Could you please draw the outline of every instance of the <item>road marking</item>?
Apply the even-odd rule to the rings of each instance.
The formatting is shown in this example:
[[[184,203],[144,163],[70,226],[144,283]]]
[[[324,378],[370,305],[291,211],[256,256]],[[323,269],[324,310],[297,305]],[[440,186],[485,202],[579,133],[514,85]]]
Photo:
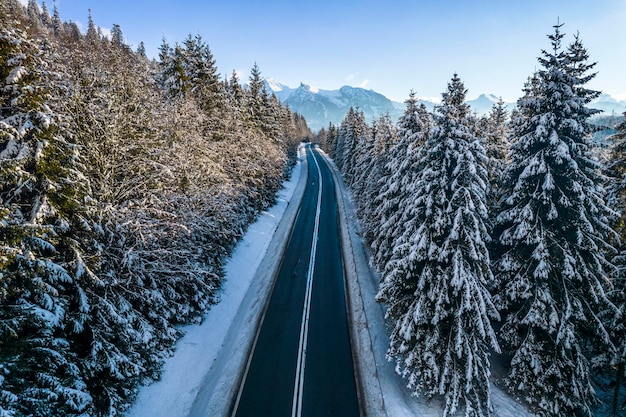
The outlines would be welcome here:
[[[295,382],[294,385],[294,393],[292,405],[292,417],[300,417],[302,412],[302,404],[307,343],[308,341],[308,333],[311,304],[313,278],[318,238],[320,218],[322,193],[322,177],[321,170],[313,151],[310,150],[318,170],[318,178],[319,184],[317,204],[312,244],[307,277],[306,290],[301,324]]]

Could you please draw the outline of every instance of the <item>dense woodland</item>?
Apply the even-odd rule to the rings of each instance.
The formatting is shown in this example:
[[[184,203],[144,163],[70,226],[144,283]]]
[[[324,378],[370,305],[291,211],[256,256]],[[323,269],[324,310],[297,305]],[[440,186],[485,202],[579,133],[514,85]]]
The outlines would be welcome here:
[[[392,331],[388,353],[414,393],[442,400],[444,417],[463,411],[466,417],[484,417],[493,415],[489,383],[491,379],[542,417],[591,416],[603,409],[602,415],[624,415],[626,408],[623,385],[626,346],[625,327],[626,301],[624,242],[626,235],[626,122],[622,122],[610,139],[611,147],[600,151],[592,147],[590,118],[598,112],[588,106],[600,93],[585,86],[595,75],[589,56],[578,35],[565,46],[561,25],[557,25],[539,59],[539,70],[529,78],[514,111],[508,115],[503,102],[496,104],[488,117],[476,117],[465,103],[466,89],[455,73],[442,96],[442,103],[430,114],[411,92],[404,114],[396,124],[386,116],[368,125],[361,111],[353,108],[339,126],[330,125],[318,138],[335,160],[356,200],[364,237],[371,246],[371,262],[382,277],[377,300],[385,303]]]
[[[124,42],[121,27],[114,25],[110,39],[103,36],[89,15],[89,27],[83,34],[73,22],[63,22],[56,7],[51,11],[31,0],[25,8],[16,0],[0,0],[0,416],[117,416],[135,396],[139,382],[158,378],[160,366],[180,334],[179,324],[199,321],[216,297],[226,256],[258,213],[273,203],[277,191],[293,166],[297,144],[310,134],[305,121],[266,93],[258,66],[254,66],[246,89],[234,73],[228,80],[221,80],[212,54],[201,36],[189,36],[183,43],[170,45],[164,40],[158,60],[148,60],[142,44],[134,52]]]

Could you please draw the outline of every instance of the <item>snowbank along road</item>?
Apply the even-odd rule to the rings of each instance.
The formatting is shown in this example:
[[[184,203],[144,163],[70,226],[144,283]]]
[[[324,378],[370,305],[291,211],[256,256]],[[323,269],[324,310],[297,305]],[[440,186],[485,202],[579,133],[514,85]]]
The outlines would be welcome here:
[[[254,344],[234,406],[232,417],[275,417],[359,416],[359,410],[350,342],[345,300],[344,276],[338,231],[335,185],[330,170],[314,147],[307,146],[309,177],[302,202],[272,293]]]

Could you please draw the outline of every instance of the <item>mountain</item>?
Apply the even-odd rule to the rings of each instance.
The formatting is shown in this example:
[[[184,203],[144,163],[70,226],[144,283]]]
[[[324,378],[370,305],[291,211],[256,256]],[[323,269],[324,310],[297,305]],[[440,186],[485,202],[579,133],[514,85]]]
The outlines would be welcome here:
[[[626,111],[626,101],[619,101],[608,94],[601,94],[598,98],[594,100],[590,103],[590,107],[601,110],[605,113],[600,113],[600,116],[619,116]]]
[[[283,103],[287,105],[294,111],[304,115],[308,125],[313,131],[328,127],[329,123],[339,125],[351,107],[362,110],[368,122],[388,113],[393,120],[397,120],[403,113],[405,108],[404,103],[394,102],[383,95],[374,91],[356,87],[344,86],[337,90],[319,90],[302,82],[298,88],[291,88],[272,79],[266,79],[265,84],[267,91],[274,94]],[[607,94],[603,94],[591,103],[591,107],[604,111],[598,117],[614,114],[620,116],[626,109],[626,101],[619,101]],[[480,116],[488,114],[495,103],[499,102],[499,97],[493,94],[481,94],[475,99],[466,101],[475,113]],[[419,99],[424,104],[431,112],[437,104],[434,100]],[[510,112],[515,106],[515,102],[506,102],[507,108]]]
[[[342,87],[338,90],[318,90],[304,83],[294,89],[270,79],[266,79],[265,84],[268,92],[274,93],[282,103],[289,106],[292,110],[301,114],[306,118],[308,126],[313,130],[317,130],[328,127],[329,123],[339,125],[351,107],[358,108],[363,111],[367,120],[371,121],[387,113],[395,120],[403,113],[404,107],[402,103],[393,102],[383,95],[374,91],[356,87],[346,86]]]
[[[492,94],[481,94],[477,99],[465,101],[471,107],[474,112],[480,116],[486,115],[490,113],[494,105],[499,102],[500,98]],[[506,104],[507,110],[511,111],[515,105],[515,103],[510,102]]]

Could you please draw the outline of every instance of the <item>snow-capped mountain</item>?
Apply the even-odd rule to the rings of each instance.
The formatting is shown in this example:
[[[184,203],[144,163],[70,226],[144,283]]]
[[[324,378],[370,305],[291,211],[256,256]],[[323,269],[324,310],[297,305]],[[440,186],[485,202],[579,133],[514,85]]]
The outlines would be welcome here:
[[[601,94],[598,98],[594,100],[590,103],[590,107],[598,109],[604,111],[601,115],[606,116],[613,116],[611,115],[619,116],[626,111],[626,101],[621,101],[614,98],[609,94]]]
[[[339,125],[351,107],[361,109],[369,122],[387,113],[394,120],[400,117],[404,111],[405,107],[404,103],[394,102],[383,95],[374,91],[356,87],[344,86],[337,90],[330,90],[316,89],[302,82],[298,88],[289,87],[272,79],[266,79],[265,84],[268,92],[275,94],[280,101],[289,106],[292,110],[301,114],[306,118],[308,125],[313,131],[328,127],[329,123]],[[626,101],[619,101],[608,94],[604,94],[592,102],[590,106],[603,111],[600,115],[604,116],[614,114],[620,116],[626,109]],[[475,99],[466,101],[475,113],[480,116],[488,114],[500,98],[493,94],[481,94]],[[437,104],[434,99],[420,99],[431,112]],[[515,102],[505,102],[509,111],[515,107]]]
[[[269,93],[274,93],[279,100],[306,118],[308,126],[313,130],[318,130],[324,127],[328,127],[329,123],[339,124],[343,119],[351,107],[358,108],[364,112],[366,118],[370,121],[387,113],[394,119],[402,114],[405,105],[390,100],[383,95],[371,90],[348,86],[342,87],[338,90],[318,90],[307,84],[303,83],[298,87],[294,89],[270,79],[265,79],[266,87]]]

